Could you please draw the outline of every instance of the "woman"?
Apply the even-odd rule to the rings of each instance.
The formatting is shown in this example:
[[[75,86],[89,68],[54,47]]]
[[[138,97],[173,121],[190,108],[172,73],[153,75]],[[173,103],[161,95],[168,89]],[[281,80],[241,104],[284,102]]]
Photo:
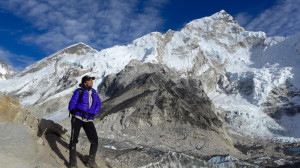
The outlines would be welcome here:
[[[81,127],[83,128],[91,144],[89,154],[86,165],[88,167],[96,168],[98,167],[95,161],[95,157],[97,152],[98,146],[98,137],[96,129],[93,122],[94,117],[98,114],[101,106],[101,102],[96,90],[92,88],[95,77],[91,77],[87,75],[82,78],[82,82],[78,85],[82,87],[75,90],[71,99],[69,103],[69,107],[68,108],[71,115],[72,113],[71,126],[71,137],[69,147],[70,154],[69,163],[69,167],[77,167],[76,152],[76,143],[78,143],[78,138]]]

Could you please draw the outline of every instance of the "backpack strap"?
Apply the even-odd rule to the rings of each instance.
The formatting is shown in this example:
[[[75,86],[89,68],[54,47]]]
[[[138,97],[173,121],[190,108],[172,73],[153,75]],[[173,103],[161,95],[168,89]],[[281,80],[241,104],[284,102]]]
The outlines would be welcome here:
[[[75,90],[79,90],[79,97],[78,102],[82,101],[83,94],[83,90],[80,88],[79,88]]]
[[[79,98],[77,102],[76,101],[76,105],[77,103],[82,101],[83,94],[83,90],[81,88],[77,88],[74,92],[77,90],[79,91]],[[69,114],[69,118],[71,114],[71,113],[70,111]],[[76,113],[76,112],[75,111],[75,113]],[[75,114],[74,113],[74,115],[75,115]]]

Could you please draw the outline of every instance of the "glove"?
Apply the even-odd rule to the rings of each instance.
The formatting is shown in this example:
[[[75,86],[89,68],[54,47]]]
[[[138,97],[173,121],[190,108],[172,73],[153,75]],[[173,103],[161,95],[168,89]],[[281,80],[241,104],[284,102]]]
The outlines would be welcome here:
[[[73,109],[69,112],[73,115],[75,115],[77,111],[74,109]]]

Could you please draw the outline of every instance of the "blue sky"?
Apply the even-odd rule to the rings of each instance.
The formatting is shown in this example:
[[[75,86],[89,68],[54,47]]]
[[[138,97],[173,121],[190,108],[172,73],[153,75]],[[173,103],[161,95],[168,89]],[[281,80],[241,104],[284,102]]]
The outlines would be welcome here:
[[[266,32],[268,36],[288,36],[300,31],[300,0],[246,0],[242,1],[234,0],[211,0],[207,1],[195,0],[96,0],[70,0],[66,1],[60,0],[6,0],[0,2],[0,58],[18,71],[31,64],[55,52],[75,43],[83,42],[98,50],[118,45],[128,44],[133,40],[146,34],[155,31],[165,33],[168,29],[179,30],[187,23],[193,20],[211,15],[223,9],[233,16],[247,30],[258,31],[262,31]]]

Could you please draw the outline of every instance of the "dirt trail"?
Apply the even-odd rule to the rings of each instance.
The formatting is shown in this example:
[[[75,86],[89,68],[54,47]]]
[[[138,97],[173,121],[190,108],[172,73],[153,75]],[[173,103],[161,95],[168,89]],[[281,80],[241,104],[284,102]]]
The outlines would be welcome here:
[[[61,168],[65,168],[68,167],[69,159],[69,152],[68,147],[69,143],[67,142],[62,138],[54,134],[49,133],[44,135],[43,138],[43,145],[45,145],[45,147],[50,148],[52,158],[53,156],[57,162],[61,167]],[[88,155],[88,151],[81,149],[77,146],[76,151],[77,149],[77,165],[79,168],[83,167],[82,168],[86,167],[84,164],[82,160],[83,156]],[[104,160],[98,156],[96,156],[96,163],[102,168],[111,168],[111,167],[108,162]]]

